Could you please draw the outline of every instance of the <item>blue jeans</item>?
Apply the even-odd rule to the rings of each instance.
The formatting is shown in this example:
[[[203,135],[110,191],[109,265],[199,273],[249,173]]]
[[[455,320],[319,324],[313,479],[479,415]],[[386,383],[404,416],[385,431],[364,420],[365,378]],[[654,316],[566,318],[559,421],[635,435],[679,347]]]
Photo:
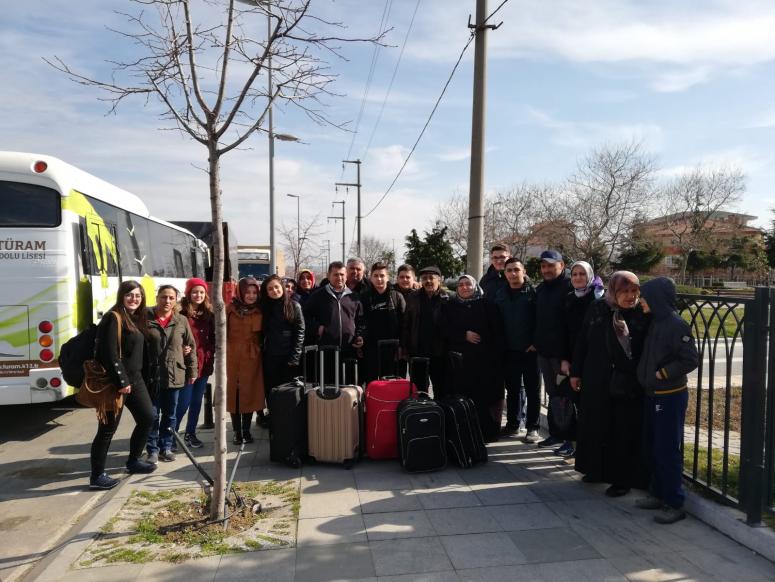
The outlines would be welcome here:
[[[177,404],[176,417],[176,431],[179,431],[183,416],[188,412],[185,434],[191,435],[195,435],[204,394],[206,389],[208,377],[200,377],[191,384],[188,384],[181,389]]]
[[[173,438],[171,431],[175,429],[177,423],[176,419],[176,415],[179,398],[182,389],[169,388],[160,390],[160,393],[153,407],[154,417],[154,423],[148,438],[146,449],[149,453],[157,453],[161,450],[167,450],[171,449]]]
[[[539,375],[536,352],[508,351],[504,359],[505,381],[507,396],[506,406],[507,412],[507,424],[513,426],[524,425],[527,430],[535,430],[539,429],[540,411]]]

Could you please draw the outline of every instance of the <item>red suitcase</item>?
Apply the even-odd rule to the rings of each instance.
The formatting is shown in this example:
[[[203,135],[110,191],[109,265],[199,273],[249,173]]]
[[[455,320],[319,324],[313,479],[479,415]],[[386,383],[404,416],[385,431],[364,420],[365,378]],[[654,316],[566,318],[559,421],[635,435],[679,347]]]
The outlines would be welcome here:
[[[398,340],[380,340],[377,345],[380,379],[370,382],[366,388],[365,397],[366,454],[373,459],[389,459],[398,458],[397,409],[400,402],[410,394],[410,380],[388,376],[380,376],[383,370],[382,357],[386,348],[391,347],[393,355],[398,347]],[[411,385],[411,396],[416,396],[416,386]]]

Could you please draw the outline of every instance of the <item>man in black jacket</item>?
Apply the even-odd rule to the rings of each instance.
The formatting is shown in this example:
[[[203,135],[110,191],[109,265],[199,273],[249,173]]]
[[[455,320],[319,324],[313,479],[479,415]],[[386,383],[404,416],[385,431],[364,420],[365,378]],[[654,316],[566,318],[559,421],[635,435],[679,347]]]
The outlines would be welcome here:
[[[327,272],[328,284],[314,291],[304,305],[303,310],[307,324],[317,329],[317,344],[321,346],[339,346],[342,358],[355,357],[355,350],[363,346],[362,316],[363,312],[360,300],[345,284],[346,270],[343,262],[335,261],[330,264]],[[333,371],[329,364],[326,368],[326,378],[333,378]]]
[[[491,264],[479,283],[486,299],[494,302],[497,291],[508,286],[505,276],[504,271],[506,261],[510,258],[510,251],[505,245],[497,244],[491,248],[490,255]]]
[[[508,286],[497,290],[495,301],[502,319],[506,340],[506,350],[504,366],[507,395],[507,423],[502,432],[503,437],[518,433],[520,427],[520,423],[524,421],[526,431],[525,442],[534,443],[539,442],[540,398],[538,366],[533,342],[536,325],[536,292],[527,278],[524,265],[515,257],[508,259],[504,270]]]
[[[401,332],[401,326],[406,304],[403,295],[390,285],[387,264],[378,261],[370,269],[370,288],[361,295],[361,301],[363,306],[365,327],[364,344],[364,378],[367,383],[377,378],[380,373],[384,375],[393,375],[399,372],[393,361],[387,361],[388,357],[396,357],[396,352],[379,354],[378,341],[390,339],[399,340]],[[381,356],[384,369],[379,370],[378,361]]]
[[[533,344],[538,353],[538,364],[544,383],[545,389],[550,397],[555,394],[557,386],[557,378],[561,371],[561,358],[566,352],[566,329],[564,317],[564,303],[566,295],[573,289],[570,278],[566,272],[562,254],[555,250],[546,250],[540,256],[540,268],[543,281],[536,289],[536,317],[537,321]],[[554,425],[551,406],[547,413],[550,436],[539,443],[538,446],[551,446],[564,442],[558,435]]]
[[[430,359],[430,367],[429,372],[435,398],[439,398],[445,394],[446,378],[446,347],[442,331],[442,308],[449,300],[449,295],[441,289],[441,270],[434,265],[419,270],[421,288],[408,296],[405,314],[402,325],[402,347],[410,357],[426,357]]]
[[[362,259],[357,257],[348,259],[346,266],[346,286],[355,294],[360,295],[369,289],[370,285],[366,277],[365,265]]]

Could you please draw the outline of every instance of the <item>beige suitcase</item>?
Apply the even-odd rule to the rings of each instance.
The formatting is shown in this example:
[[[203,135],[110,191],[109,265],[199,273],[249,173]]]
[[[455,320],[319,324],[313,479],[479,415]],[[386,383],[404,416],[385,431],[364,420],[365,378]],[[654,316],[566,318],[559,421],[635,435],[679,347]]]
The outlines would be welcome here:
[[[361,439],[363,410],[362,389],[357,384],[349,385],[339,385],[339,357],[338,349],[320,347],[320,363],[319,378],[325,378],[323,364],[325,352],[334,351],[334,360],[335,372],[334,385],[319,386],[307,394],[308,430],[308,455],[319,462],[340,463],[350,466],[359,460],[361,453]]]

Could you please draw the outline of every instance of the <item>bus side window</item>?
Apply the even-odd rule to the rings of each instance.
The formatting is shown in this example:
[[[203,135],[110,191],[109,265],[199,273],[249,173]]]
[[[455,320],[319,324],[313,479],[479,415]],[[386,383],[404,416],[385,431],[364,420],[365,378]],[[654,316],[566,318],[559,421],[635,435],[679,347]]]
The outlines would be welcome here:
[[[179,278],[187,278],[186,270],[184,266],[183,256],[179,250],[173,248],[173,254],[175,269],[175,276]]]
[[[100,226],[100,240],[102,247],[103,254],[105,258],[107,274],[110,276],[119,276],[120,272],[118,261],[119,248],[118,247],[118,240],[116,236],[116,229],[115,225],[106,225],[108,230],[104,226]],[[116,255],[111,254],[108,242],[112,236],[114,250],[115,249]]]

